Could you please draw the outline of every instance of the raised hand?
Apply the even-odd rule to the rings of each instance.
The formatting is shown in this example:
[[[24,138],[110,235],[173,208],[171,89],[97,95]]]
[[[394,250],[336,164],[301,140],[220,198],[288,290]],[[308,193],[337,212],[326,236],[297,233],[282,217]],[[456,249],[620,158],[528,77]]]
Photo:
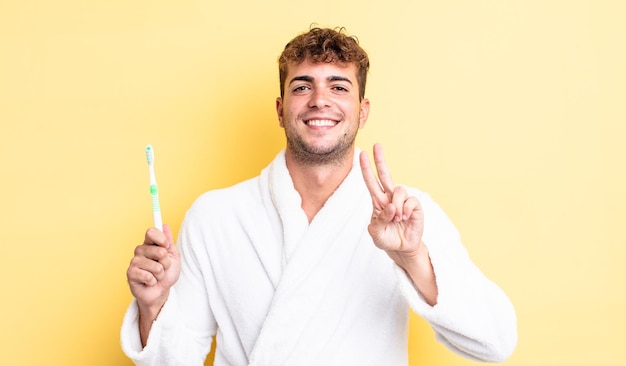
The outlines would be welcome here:
[[[374,160],[378,176],[378,180],[371,168],[367,153],[361,151],[360,161],[363,177],[372,198],[373,206],[373,211],[368,230],[376,246],[386,251],[392,251],[410,255],[419,249],[423,232],[424,217],[420,204],[416,197],[409,196],[405,188],[401,186],[394,186],[392,179],[385,162],[381,145],[377,143],[374,147]]]
[[[180,275],[180,254],[173,240],[169,226],[163,225],[163,232],[151,227],[146,231],[144,243],[136,247],[134,256],[127,271],[127,277],[130,289],[138,304],[140,316],[140,331],[142,342],[145,346],[150,328],[168,297],[171,286],[177,281]]]
[[[433,306],[437,303],[438,289],[433,268],[430,259],[427,247],[421,242],[424,228],[424,215],[420,204],[416,197],[410,196],[404,187],[394,185],[383,156],[382,146],[377,143],[374,147],[374,160],[377,172],[378,179],[371,168],[367,154],[361,151],[360,162],[363,177],[371,196],[373,204],[373,211],[368,231],[375,245],[386,252],[396,263],[405,270],[428,304]]]

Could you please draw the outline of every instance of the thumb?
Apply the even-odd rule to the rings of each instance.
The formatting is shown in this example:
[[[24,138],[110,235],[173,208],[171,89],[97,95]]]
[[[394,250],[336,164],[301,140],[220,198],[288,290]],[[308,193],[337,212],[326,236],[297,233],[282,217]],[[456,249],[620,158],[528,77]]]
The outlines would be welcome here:
[[[381,212],[379,216],[380,221],[385,224],[390,222],[395,218],[396,212],[396,207],[391,203],[389,203]]]
[[[174,241],[172,237],[172,233],[170,228],[169,225],[165,224],[163,226],[163,232],[166,238],[167,244],[166,249],[170,250],[174,245]]]

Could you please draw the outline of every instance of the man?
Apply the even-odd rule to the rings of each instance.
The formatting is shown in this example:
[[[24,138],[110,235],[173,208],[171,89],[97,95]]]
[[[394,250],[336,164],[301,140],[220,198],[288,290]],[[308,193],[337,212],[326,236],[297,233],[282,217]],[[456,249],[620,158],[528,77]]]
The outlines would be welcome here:
[[[181,229],[177,248],[168,227],[147,230],[143,244],[137,247],[126,275],[135,298],[126,315],[121,334],[124,352],[139,365],[202,365],[215,334],[217,345],[214,365],[407,365],[407,326],[409,306],[430,323],[440,341],[455,352],[475,360],[502,361],[512,353],[517,341],[515,312],[506,295],[474,266],[462,245],[456,229],[429,196],[417,190],[394,185],[386,165],[380,145],[374,145],[375,176],[366,154],[355,149],[355,135],[366,123],[371,103],[364,96],[369,59],[356,40],[337,30],[314,28],[288,42],[279,60],[281,96],[275,103],[280,126],[285,130],[287,146],[259,176],[229,188],[205,193],[190,207]]]

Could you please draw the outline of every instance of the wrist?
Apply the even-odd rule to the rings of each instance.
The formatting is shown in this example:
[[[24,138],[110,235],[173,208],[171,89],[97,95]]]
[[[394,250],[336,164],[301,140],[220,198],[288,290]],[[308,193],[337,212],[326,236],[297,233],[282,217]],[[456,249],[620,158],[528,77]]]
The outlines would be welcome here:
[[[413,272],[420,268],[430,267],[430,259],[427,248],[421,241],[417,248],[417,249],[409,251],[387,251],[387,254],[402,268],[409,273]]]
[[[147,345],[149,335],[153,324],[158,317],[167,299],[167,295],[163,300],[149,305],[147,304],[143,304],[138,301],[137,302],[139,313],[138,318],[140,339],[143,347]]]
[[[155,301],[149,303],[141,302],[137,299],[137,304],[139,311],[139,315],[141,322],[146,321],[151,323],[151,322],[155,321],[168,299],[169,292]]]
[[[434,271],[427,248],[421,241],[416,251],[387,253],[396,263],[400,267],[405,271],[413,283],[415,287],[424,298],[429,305],[433,306],[437,303],[438,289]]]

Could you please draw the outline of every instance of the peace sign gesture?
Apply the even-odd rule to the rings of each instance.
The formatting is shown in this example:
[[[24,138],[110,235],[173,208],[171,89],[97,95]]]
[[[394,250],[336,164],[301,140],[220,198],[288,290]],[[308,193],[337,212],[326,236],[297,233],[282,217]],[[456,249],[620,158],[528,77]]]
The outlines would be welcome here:
[[[373,207],[373,213],[368,230],[376,246],[383,250],[395,252],[400,255],[406,254],[410,255],[415,253],[419,248],[423,232],[424,217],[420,204],[416,197],[410,196],[404,187],[394,185],[383,156],[382,146],[375,143],[373,151],[378,180],[372,170],[366,152],[361,152],[360,163],[364,180],[372,197]]]
[[[373,206],[372,218],[368,227],[368,231],[375,245],[386,252],[398,265],[404,269],[428,304],[433,305],[437,303],[438,288],[436,283],[434,271],[429,256],[427,247],[422,243],[422,238],[424,226],[424,215],[420,204],[417,198],[409,195],[404,187],[394,185],[385,162],[381,144],[374,144],[374,160],[378,176],[378,180],[372,170],[366,153],[361,151],[360,164],[364,180],[372,198]]]

